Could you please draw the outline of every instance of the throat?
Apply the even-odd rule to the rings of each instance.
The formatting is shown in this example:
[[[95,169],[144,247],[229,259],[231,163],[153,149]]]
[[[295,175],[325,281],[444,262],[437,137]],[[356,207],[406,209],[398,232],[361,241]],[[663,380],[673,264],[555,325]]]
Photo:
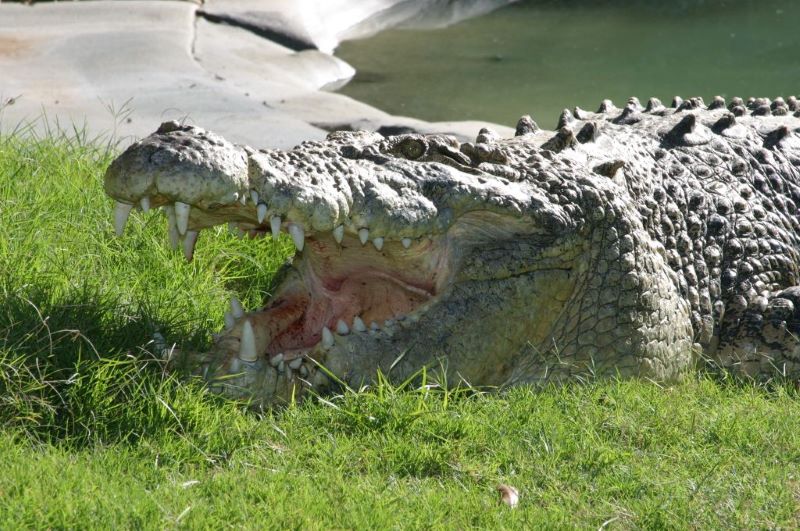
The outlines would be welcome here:
[[[382,330],[388,322],[419,313],[436,297],[442,283],[448,276],[446,253],[432,241],[411,249],[395,246],[386,246],[379,252],[370,245],[363,245],[356,239],[346,239],[340,245],[333,241],[309,239],[302,254],[296,255],[291,282],[281,287],[265,310],[272,312],[283,312],[282,330],[274,335],[268,349],[270,355],[311,347],[322,341],[324,328],[340,334]]]

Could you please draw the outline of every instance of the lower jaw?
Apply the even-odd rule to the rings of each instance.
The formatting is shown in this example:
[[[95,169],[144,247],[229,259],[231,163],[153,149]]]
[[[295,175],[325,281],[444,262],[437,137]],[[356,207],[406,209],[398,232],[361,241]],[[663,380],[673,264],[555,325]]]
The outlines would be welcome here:
[[[386,323],[386,327],[376,330],[356,331],[352,330],[346,334],[331,333],[332,343],[326,344],[322,341],[312,346],[294,349],[245,362],[234,355],[227,363],[221,360],[205,366],[205,376],[212,390],[235,399],[245,399],[252,406],[264,406],[292,402],[301,398],[309,392],[326,392],[335,387],[347,385],[348,373],[357,366],[359,374],[373,374],[379,365],[379,356],[369,359],[371,353],[365,350],[362,357],[356,354],[350,342],[359,340],[352,336],[361,335],[377,339],[381,336],[394,335],[399,328],[419,319],[421,313],[414,313]]]
[[[346,241],[341,247],[310,240],[306,241],[307,250],[295,258],[294,265],[264,309],[247,315],[261,337],[261,351],[254,357],[234,355],[226,360],[218,359],[219,366],[208,368],[212,386],[222,386],[228,390],[227,395],[252,398],[263,403],[292,396],[306,388],[325,389],[339,379],[327,367],[344,376],[353,356],[359,357],[358,365],[368,369],[373,353],[368,348],[373,342],[377,345],[388,336],[418,320],[438,298],[434,284],[442,285],[445,280],[438,257],[433,266],[413,253],[414,249],[397,253],[390,247],[374,258],[370,246],[363,252],[360,244]],[[431,279],[418,283],[408,278],[428,278],[422,271],[433,271]],[[356,356],[354,350],[363,351],[363,356]],[[376,369],[379,356],[374,356]]]
[[[359,374],[373,374],[378,367],[381,356],[368,347],[374,343],[375,349],[384,340],[417,321],[431,306],[425,303],[410,314],[387,320],[373,327],[348,326],[346,330],[342,327],[324,327],[318,338],[310,336],[305,343],[281,346],[273,340],[266,349],[252,356],[243,356],[243,339],[234,335],[223,335],[217,341],[216,353],[209,353],[192,360],[191,364],[200,369],[211,390],[230,398],[246,400],[251,406],[266,406],[298,399],[309,391],[318,392],[327,391],[344,383],[356,367]],[[291,287],[298,287],[289,285],[265,310],[235,317],[247,320],[251,328],[273,324],[292,306],[286,302]],[[302,298],[297,298],[294,303],[303,310]],[[236,341],[227,347],[225,341]]]

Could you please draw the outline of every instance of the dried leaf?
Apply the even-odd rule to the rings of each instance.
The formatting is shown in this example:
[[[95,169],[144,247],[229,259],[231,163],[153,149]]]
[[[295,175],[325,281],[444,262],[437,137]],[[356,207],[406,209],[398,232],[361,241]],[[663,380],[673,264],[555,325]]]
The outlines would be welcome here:
[[[505,504],[514,509],[518,504],[519,499],[519,495],[518,491],[515,487],[508,485],[504,484],[500,484],[496,487],[500,497],[500,502]]]

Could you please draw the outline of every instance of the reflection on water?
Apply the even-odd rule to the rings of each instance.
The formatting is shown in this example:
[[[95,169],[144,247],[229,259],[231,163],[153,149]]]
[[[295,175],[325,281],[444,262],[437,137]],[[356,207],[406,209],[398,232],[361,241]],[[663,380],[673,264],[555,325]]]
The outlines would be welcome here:
[[[530,0],[441,30],[390,30],[366,40],[345,43],[335,52],[359,71],[355,78],[342,92],[392,113],[432,120],[479,119],[512,125],[521,114],[530,113],[544,126],[553,127],[561,108],[578,106],[594,110],[602,99],[610,98],[620,105],[632,94],[644,100],[653,95],[669,102],[673,95],[710,97],[718,93],[724,96],[784,96],[800,92],[800,2],[794,0],[686,0],[674,2],[613,2],[549,0]]]

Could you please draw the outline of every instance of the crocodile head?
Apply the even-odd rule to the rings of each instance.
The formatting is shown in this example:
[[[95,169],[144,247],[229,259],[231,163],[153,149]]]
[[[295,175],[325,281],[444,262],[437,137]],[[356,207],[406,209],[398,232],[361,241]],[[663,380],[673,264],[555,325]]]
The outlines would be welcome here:
[[[247,312],[234,300],[223,331],[210,353],[190,355],[215,387],[235,396],[249,396],[262,403],[293,396],[307,387],[322,389],[337,381],[357,386],[373,379],[378,371],[401,380],[426,367],[443,368],[450,377],[480,385],[539,380],[598,362],[598,345],[630,362],[613,364],[625,373],[658,372],[639,351],[647,333],[653,342],[660,338],[639,320],[635,294],[658,284],[664,266],[657,258],[625,268],[605,255],[632,251],[627,246],[648,244],[609,168],[593,171],[592,154],[578,151],[567,157],[552,157],[553,151],[534,149],[528,135],[500,144],[485,130],[474,144],[461,144],[446,135],[404,135],[386,138],[367,132],[335,132],[322,142],[306,142],[290,151],[253,149],[237,146],[199,128],[165,122],[155,133],[130,147],[107,170],[104,189],[117,201],[116,222],[119,234],[132,208],[165,207],[174,246],[181,244],[190,260],[200,229],[227,222],[256,238],[288,232],[297,250],[264,306]],[[685,313],[665,286],[661,298],[666,313],[674,313],[673,327],[680,328]],[[601,311],[586,309],[605,282],[617,286]],[[585,344],[581,338],[600,324],[608,332]],[[608,321],[627,335],[627,344],[609,332]],[[563,369],[562,356],[570,358],[572,369]],[[665,350],[675,346],[664,338]]]

